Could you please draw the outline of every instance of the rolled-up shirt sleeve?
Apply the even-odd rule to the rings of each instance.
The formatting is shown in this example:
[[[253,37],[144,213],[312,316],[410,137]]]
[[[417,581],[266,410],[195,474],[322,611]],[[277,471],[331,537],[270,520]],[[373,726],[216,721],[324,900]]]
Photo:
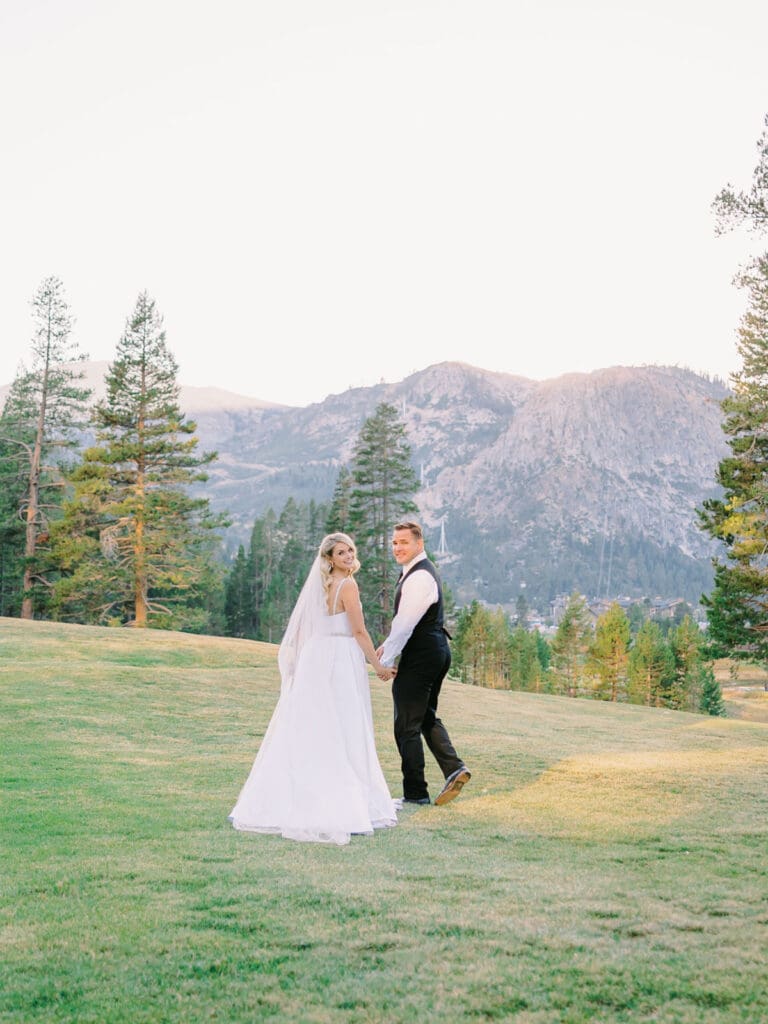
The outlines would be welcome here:
[[[384,666],[391,666],[402,651],[417,624],[430,606],[438,601],[438,589],[436,581],[430,573],[425,571],[417,571],[408,576],[403,582],[398,610],[392,622],[390,633],[383,645],[381,661]]]

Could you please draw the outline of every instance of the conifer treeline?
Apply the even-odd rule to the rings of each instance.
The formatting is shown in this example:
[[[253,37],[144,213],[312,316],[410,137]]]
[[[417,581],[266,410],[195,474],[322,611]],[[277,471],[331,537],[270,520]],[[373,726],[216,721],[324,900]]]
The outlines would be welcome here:
[[[718,715],[725,714],[721,692],[706,653],[704,636],[688,614],[664,632],[659,622],[645,618],[633,633],[629,617],[617,603],[610,606],[592,627],[584,598],[573,593],[550,643],[536,630],[528,631],[522,621],[512,626],[502,609],[492,610],[475,602],[459,612],[454,640],[454,670],[464,682],[487,686],[625,702]]]
[[[255,520],[247,546],[240,544],[226,580],[224,613],[226,635],[275,643],[279,642],[303,581],[316,554],[317,540],[324,534],[328,508],[312,502],[308,505],[298,504],[290,497],[278,517],[271,508]]]

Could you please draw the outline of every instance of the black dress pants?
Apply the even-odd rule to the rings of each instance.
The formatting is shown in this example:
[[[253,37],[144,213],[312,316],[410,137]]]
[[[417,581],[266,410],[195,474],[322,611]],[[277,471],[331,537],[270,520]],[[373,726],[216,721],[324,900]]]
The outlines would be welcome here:
[[[422,643],[418,649],[411,649],[408,643],[403,650],[392,687],[394,706],[394,736],[400,754],[403,779],[403,794],[406,799],[422,799],[429,795],[425,778],[425,762],[422,735],[438,764],[445,778],[464,765],[456,753],[447,731],[437,715],[438,699],[443,680],[451,664],[450,648],[442,632],[428,646]]]

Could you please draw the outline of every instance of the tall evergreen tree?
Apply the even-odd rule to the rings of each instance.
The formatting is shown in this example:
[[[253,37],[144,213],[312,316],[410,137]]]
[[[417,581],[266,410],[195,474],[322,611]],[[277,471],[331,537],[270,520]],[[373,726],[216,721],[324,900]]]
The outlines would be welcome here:
[[[290,497],[281,512],[276,529],[279,542],[279,558],[265,597],[265,604],[262,614],[262,625],[270,642],[279,642],[295,602],[315,554],[316,546],[308,539],[308,510]]]
[[[731,453],[719,463],[717,478],[723,489],[723,497],[705,502],[699,514],[702,528],[726,546],[726,560],[714,558],[714,589],[703,601],[707,609],[710,655],[768,664],[768,565],[765,554],[768,537],[768,253],[755,259],[735,277],[735,284],[747,291],[748,305],[739,329],[737,346],[743,366],[733,379],[733,395],[723,400],[724,430]],[[768,235],[768,114],[758,144],[758,160],[749,191],[738,190],[730,183],[717,195],[712,205],[718,234],[744,226],[757,235]]]
[[[489,685],[495,656],[494,624],[489,609],[474,600],[470,605],[460,611],[454,639],[453,650],[454,664],[463,682],[479,686]]]
[[[241,544],[227,577],[225,584],[225,597],[224,610],[226,635],[245,638],[252,637],[252,592],[249,561],[243,545]]]
[[[547,671],[551,662],[551,648],[545,637],[537,629],[531,634],[535,637],[536,645],[536,649],[539,662],[543,671]]]
[[[597,680],[595,695],[603,700],[617,701],[623,697],[626,691],[627,670],[631,635],[630,623],[624,611],[618,603],[614,602],[597,620],[594,636],[589,647],[587,667]]]
[[[675,677],[674,659],[657,623],[648,619],[638,632],[629,656],[628,675],[628,694],[631,702],[659,707],[668,705]]]
[[[508,674],[510,688],[538,692],[542,689],[543,677],[545,668],[541,660],[541,644],[546,644],[544,638],[539,635],[538,631],[530,632],[518,624],[509,634],[508,645]]]
[[[395,522],[418,511],[413,497],[420,484],[411,463],[411,451],[404,426],[395,407],[382,402],[363,425],[354,449],[351,468],[354,484],[350,498],[349,523],[362,565],[358,579],[372,634],[386,635],[391,617],[395,580],[390,549],[391,531]]]
[[[578,696],[583,687],[585,672],[585,663],[591,637],[591,630],[586,602],[582,596],[574,592],[570,597],[551,643],[551,671],[559,689],[572,697]]]
[[[50,522],[58,513],[63,497],[63,479],[61,470],[68,452],[78,446],[77,434],[87,423],[87,402],[92,392],[84,383],[84,374],[77,364],[85,358],[70,336],[73,322],[61,280],[50,276],[42,282],[31,302],[34,323],[30,367],[21,371],[14,381],[0,419],[0,459],[0,485],[9,487],[4,499],[4,541],[11,549],[18,532],[5,516],[11,500],[17,507],[14,514],[24,522],[23,563],[20,606],[21,618],[31,618],[45,602],[51,578],[40,558],[37,546],[47,537]]]
[[[486,647],[486,668],[484,685],[496,688],[509,688],[510,680],[509,672],[510,668],[510,629],[507,617],[502,609],[498,608],[488,611],[488,641]]]
[[[699,514],[702,528],[725,545],[727,559],[714,558],[714,588],[703,602],[707,609],[711,654],[764,663],[768,662],[768,521],[768,256],[762,256],[737,278],[748,293],[749,304],[739,331],[737,348],[744,364],[733,380],[733,394],[723,400],[722,407],[726,417],[723,426],[730,452],[719,464],[717,478],[723,490],[722,496],[705,501]]]
[[[266,625],[265,607],[279,559],[279,547],[277,533],[277,517],[273,509],[269,508],[264,515],[255,521],[250,537],[248,565],[251,575],[251,621],[252,635],[257,639],[271,641]]]
[[[325,526],[327,533],[338,532],[350,533],[352,529],[351,522],[351,499],[354,482],[351,470],[346,466],[342,466],[338,474]]]
[[[178,404],[177,365],[166,344],[162,320],[149,296],[142,292],[127,323],[106,379],[107,394],[94,410],[97,444],[86,452],[83,463],[70,475],[75,490],[55,539],[58,557],[71,574],[55,588],[59,615],[105,619],[136,625],[201,629],[206,627],[206,590],[215,584],[214,553],[219,540],[214,530],[224,525],[223,517],[211,514],[207,498],[192,496],[190,487],[208,478],[202,468],[215,458],[215,453],[199,454],[195,423],[187,421]]]
[[[25,545],[25,500],[28,482],[28,454],[33,450],[34,434],[34,417],[29,414],[27,404],[18,393],[24,386],[25,377],[20,375],[14,380],[0,417],[0,615],[19,616],[21,608],[25,567],[24,551]]]
[[[704,639],[699,628],[690,616],[685,616],[681,622],[669,632],[668,639],[674,662],[674,680],[668,706],[683,710],[697,710],[706,669],[703,650]]]

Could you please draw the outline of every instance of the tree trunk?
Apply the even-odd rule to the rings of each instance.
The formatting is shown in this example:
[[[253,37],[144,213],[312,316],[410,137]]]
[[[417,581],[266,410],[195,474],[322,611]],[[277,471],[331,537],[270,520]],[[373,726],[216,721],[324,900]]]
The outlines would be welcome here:
[[[35,616],[31,593],[34,575],[32,561],[35,555],[38,530],[39,493],[43,438],[44,437],[48,382],[48,361],[47,356],[43,376],[35,442],[30,465],[28,488],[28,501],[26,517],[25,566],[22,593],[21,619],[31,619]]]
[[[148,617],[148,587],[146,542],[144,534],[146,511],[145,466],[142,456],[137,466],[136,492],[139,499],[136,520],[136,534],[134,546],[134,626],[146,629]],[[139,419],[139,436],[143,435],[144,420],[142,414]]]
[[[146,629],[148,616],[147,597],[147,581],[146,577],[143,520],[139,518],[136,525],[136,537],[134,549],[135,563],[134,588],[134,626]]]

